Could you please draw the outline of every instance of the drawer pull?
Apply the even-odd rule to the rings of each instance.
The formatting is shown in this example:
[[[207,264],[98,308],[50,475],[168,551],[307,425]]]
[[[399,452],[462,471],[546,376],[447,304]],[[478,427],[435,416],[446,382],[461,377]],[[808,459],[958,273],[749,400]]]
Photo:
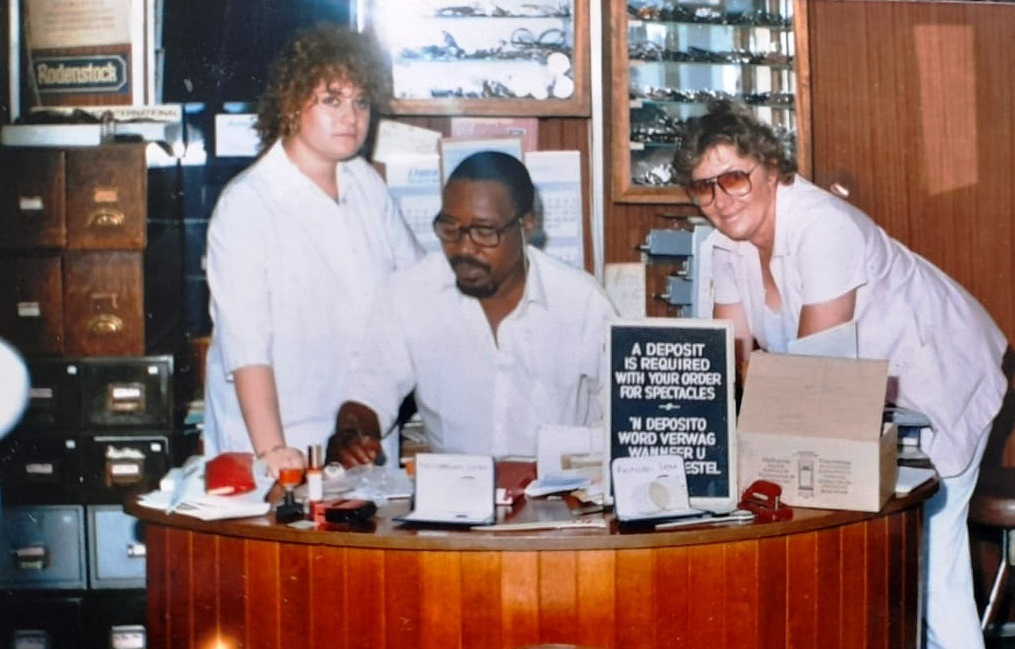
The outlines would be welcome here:
[[[106,402],[106,412],[113,414],[132,414],[144,412],[146,405],[146,393],[145,384],[134,382],[132,383],[119,383],[107,385]]]
[[[131,543],[127,545],[127,556],[130,558],[141,558],[146,557],[146,545],[142,543]]]
[[[43,212],[45,206],[43,198],[39,196],[21,196],[18,200],[18,207],[21,213],[26,214],[35,214]]]
[[[100,210],[93,213],[88,220],[87,226],[91,228],[118,228],[123,227],[126,220],[125,214],[121,211]]]
[[[121,333],[124,329],[124,323],[122,318],[112,314],[105,313],[98,314],[89,319],[87,325],[88,332],[98,335],[113,335]]]
[[[17,549],[13,553],[16,568],[22,570],[43,570],[47,568],[49,564],[49,554],[47,548],[43,546],[31,546]]]

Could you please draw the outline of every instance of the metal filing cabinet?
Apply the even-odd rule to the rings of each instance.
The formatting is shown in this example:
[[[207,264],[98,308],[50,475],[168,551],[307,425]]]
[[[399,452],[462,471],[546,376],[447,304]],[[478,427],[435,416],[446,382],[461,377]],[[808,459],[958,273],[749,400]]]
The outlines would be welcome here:
[[[712,291],[711,236],[715,229],[702,217],[689,217],[682,220],[681,227],[649,230],[644,244],[640,248],[650,263],[671,265],[673,269],[666,278],[665,288],[657,297],[665,301],[675,316],[711,318],[713,302]]]
[[[82,477],[81,495],[84,502],[99,504],[121,504],[133,494],[144,493],[157,489],[160,480],[171,467],[169,437],[164,434],[140,434],[136,435],[102,435],[86,436],[81,439]]]
[[[82,589],[87,587],[85,547],[85,527],[84,508],[80,506],[54,505],[4,508],[0,514],[0,547],[6,559],[0,563],[0,589]]]
[[[142,525],[139,520],[125,513],[120,505],[88,505],[87,510],[87,521],[89,584],[92,589],[143,589],[146,583],[145,572],[146,550]]]
[[[171,355],[130,358],[89,358],[82,361],[83,378],[82,383],[82,426],[93,429],[102,429],[105,433],[124,429],[131,431],[141,428],[168,430],[173,427],[173,359]]]
[[[0,600],[0,646],[4,649],[79,649],[83,646],[100,647],[104,645],[82,645],[83,628],[83,599],[79,596],[24,596],[20,594],[15,598]]]
[[[60,358],[29,358],[27,364],[30,380],[29,399],[20,427],[35,430],[64,430],[78,428],[81,418],[81,399],[83,370],[81,363],[76,360]]]

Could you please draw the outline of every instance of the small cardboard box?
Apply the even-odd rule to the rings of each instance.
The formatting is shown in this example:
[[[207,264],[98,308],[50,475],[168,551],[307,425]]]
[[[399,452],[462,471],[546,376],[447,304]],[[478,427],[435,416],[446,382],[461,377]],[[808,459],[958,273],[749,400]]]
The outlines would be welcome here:
[[[888,369],[888,361],[771,354],[755,351],[750,361],[738,423],[739,484],[746,486],[759,479],[775,482],[783,488],[782,501],[793,506],[877,512],[894,493],[896,478],[897,427],[893,424],[882,424]]]

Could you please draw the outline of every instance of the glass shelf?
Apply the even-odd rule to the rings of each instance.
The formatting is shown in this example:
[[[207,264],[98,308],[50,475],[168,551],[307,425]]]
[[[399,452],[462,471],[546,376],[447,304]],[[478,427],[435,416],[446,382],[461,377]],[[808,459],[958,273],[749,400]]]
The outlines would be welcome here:
[[[566,0],[536,3],[524,0],[500,0],[496,3],[463,3],[450,0],[363,0],[366,27],[376,33],[391,60],[394,97],[393,110],[396,114],[545,115],[585,115],[589,111],[588,78],[588,3]]]
[[[794,0],[720,0],[710,3],[653,0],[611,4],[611,24],[614,42],[612,105],[613,199],[631,202],[686,202],[683,192],[673,184],[671,161],[687,119],[705,113],[708,101],[714,98],[736,98],[751,106],[762,120],[775,126],[793,151],[798,151],[797,34],[794,28]]]

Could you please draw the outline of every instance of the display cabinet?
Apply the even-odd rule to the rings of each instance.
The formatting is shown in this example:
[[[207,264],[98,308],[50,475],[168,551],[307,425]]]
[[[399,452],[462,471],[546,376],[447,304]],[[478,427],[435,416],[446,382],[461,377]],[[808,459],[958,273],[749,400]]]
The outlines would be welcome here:
[[[687,202],[685,194],[673,183],[672,160],[687,119],[705,112],[709,99],[729,97],[741,100],[752,107],[761,119],[772,125],[798,157],[803,171],[807,173],[806,138],[806,75],[805,12],[797,0],[719,0],[715,2],[682,2],[678,0],[652,0],[610,4],[611,37],[611,136],[613,200],[625,202],[668,203]]]
[[[376,33],[391,60],[394,97],[392,112],[405,115],[587,116],[589,112],[589,7],[585,0],[500,0],[496,2],[464,3],[453,0],[359,0],[357,11],[360,28]]]

